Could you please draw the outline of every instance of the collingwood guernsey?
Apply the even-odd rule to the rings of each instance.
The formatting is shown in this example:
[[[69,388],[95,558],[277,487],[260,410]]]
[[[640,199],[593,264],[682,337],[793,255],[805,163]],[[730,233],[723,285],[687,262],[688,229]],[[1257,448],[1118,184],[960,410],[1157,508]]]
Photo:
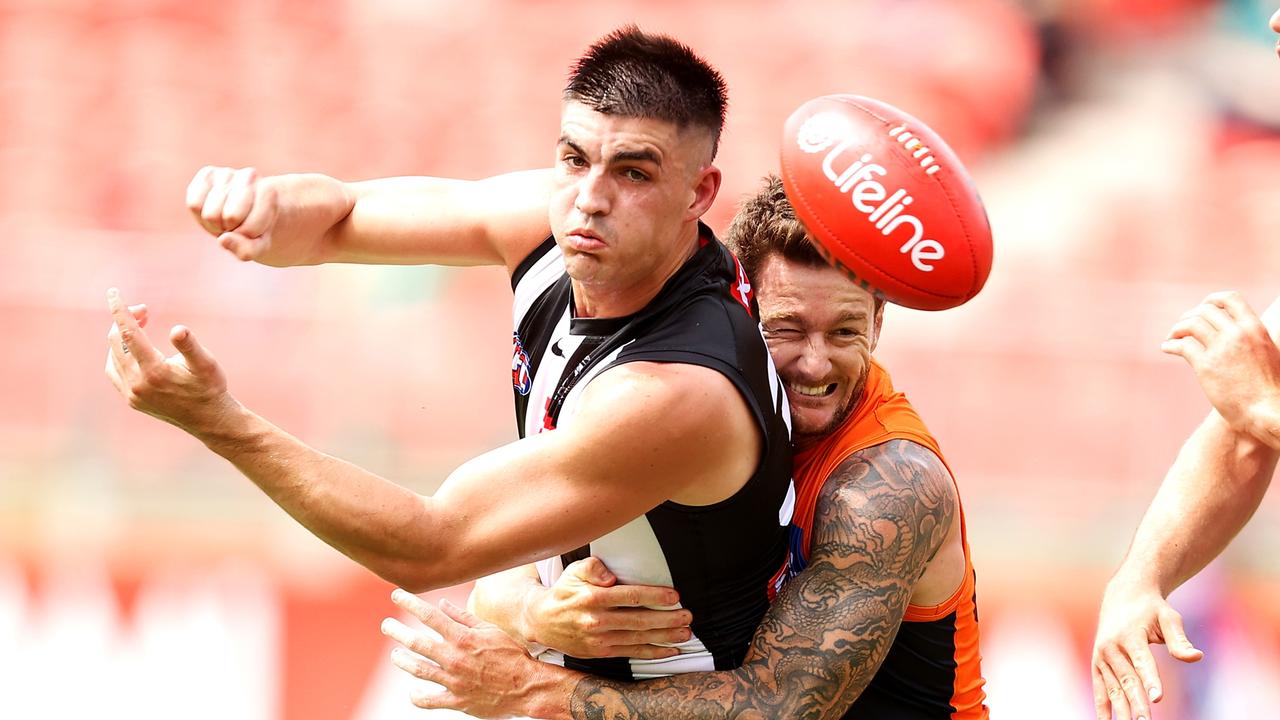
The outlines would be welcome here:
[[[741,665],[751,639],[783,575],[787,551],[786,529],[794,502],[786,398],[760,332],[750,285],[733,255],[702,224],[699,248],[646,307],[633,315],[617,318],[574,318],[571,283],[555,240],[550,237],[517,267],[511,280],[515,292],[512,378],[520,437],[553,430],[559,421],[572,415],[581,392],[596,376],[614,366],[635,361],[685,363],[715,369],[731,381],[744,398],[763,434],[762,454],[752,476],[733,496],[708,506],[687,506],[667,501],[620,528],[571,553],[537,563],[542,584],[551,586],[568,563],[594,554],[616,575],[620,584],[672,585],[693,617],[691,638],[678,646],[681,654],[665,659],[576,659],[548,649],[538,655],[542,660],[613,679],[640,679],[677,673],[729,669]]]

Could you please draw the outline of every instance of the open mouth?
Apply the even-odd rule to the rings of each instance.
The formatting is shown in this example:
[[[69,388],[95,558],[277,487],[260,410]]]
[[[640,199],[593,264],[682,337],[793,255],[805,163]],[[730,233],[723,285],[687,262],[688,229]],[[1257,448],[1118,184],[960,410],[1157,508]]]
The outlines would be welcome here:
[[[830,396],[834,393],[837,387],[837,383],[832,383],[824,385],[809,386],[793,383],[789,383],[788,388],[793,392],[801,396],[818,398]]]

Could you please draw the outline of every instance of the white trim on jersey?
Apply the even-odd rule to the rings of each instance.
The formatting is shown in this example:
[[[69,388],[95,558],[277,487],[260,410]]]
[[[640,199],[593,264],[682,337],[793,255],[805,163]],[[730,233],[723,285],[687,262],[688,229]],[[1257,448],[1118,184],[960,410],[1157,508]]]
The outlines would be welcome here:
[[[542,293],[565,273],[565,269],[562,254],[556,249],[539,258],[521,278],[514,289],[513,310],[513,326],[516,330],[532,305]]]

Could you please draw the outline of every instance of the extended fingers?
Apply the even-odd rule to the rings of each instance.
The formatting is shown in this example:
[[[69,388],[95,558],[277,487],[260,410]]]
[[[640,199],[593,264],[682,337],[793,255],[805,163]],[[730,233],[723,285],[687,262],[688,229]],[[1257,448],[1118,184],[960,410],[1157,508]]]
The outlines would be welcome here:
[[[1125,677],[1121,677],[1121,683],[1130,697],[1131,705],[1140,717],[1144,716],[1148,709],[1145,701],[1158,702],[1163,696],[1158,669],[1149,645],[1143,640],[1135,640],[1123,649],[1136,676],[1135,680],[1129,680]],[[1139,697],[1140,703],[1133,700],[1135,695]]]
[[[692,614],[687,610],[670,610],[672,611],[628,609],[619,611],[610,615],[612,619],[609,624],[612,629],[630,631],[667,630],[687,629],[692,621]],[[680,638],[675,641],[681,641],[688,638]]]
[[[446,640],[451,640],[457,637],[463,626],[447,615],[438,608],[423,600],[417,596],[402,589],[398,588],[392,592],[392,599],[394,603],[415,617],[427,627],[438,633]],[[384,621],[384,633],[387,622],[391,622],[407,630],[402,624],[392,620]],[[399,637],[392,636],[396,641],[401,641]]]
[[[380,628],[383,634],[421,656],[434,660],[440,644],[426,633],[410,628],[394,618],[385,618],[382,622]]]
[[[442,599],[439,604],[439,608],[444,614],[457,623],[469,628],[474,628],[484,623],[481,619],[465,609],[458,606],[446,599]]]
[[[133,355],[139,366],[145,369],[158,363],[163,363],[164,357],[151,343],[140,327],[138,321],[125,304],[116,287],[108,290],[108,306],[118,332],[118,345],[113,344],[113,351],[118,351],[120,355]]]
[[[1103,684],[1106,703],[1110,711],[1109,715],[1114,714],[1115,720],[1130,720],[1129,706],[1122,688],[1115,675],[1104,659],[1103,661],[1095,663],[1095,670],[1100,674]],[[1099,717],[1105,720],[1109,716],[1100,714]]]
[[[658,586],[632,585],[620,585],[608,588],[601,588],[595,591],[594,597],[597,605],[601,607],[668,607],[676,605],[679,601],[679,595],[673,588]]]
[[[444,678],[443,671],[439,665],[426,659],[422,656],[414,653],[402,647],[396,647],[392,651],[390,656],[393,664],[400,669],[413,676],[426,681],[440,683]]]
[[[1130,712],[1136,720],[1144,720],[1149,717],[1147,689],[1139,677],[1135,666],[1142,663],[1133,657],[1146,654],[1146,663],[1153,664],[1148,645],[1143,641],[1138,648],[1134,643],[1122,648],[1112,645],[1103,649],[1103,656],[1105,661],[1104,672],[1111,671],[1121,690]]]
[[[663,659],[676,656],[680,652],[677,648],[651,644],[638,644],[636,645],[616,645],[610,646],[602,657],[621,657],[637,659]]]
[[[173,345],[183,356],[188,367],[194,373],[198,375],[208,375],[218,368],[216,360],[210,352],[200,343],[189,329],[181,325],[177,325],[170,330],[170,341]]]
[[[1112,715],[1109,688],[1098,665],[1095,663],[1091,668],[1093,693],[1097,720],[1111,720]]]
[[[416,678],[435,684],[440,687],[419,686],[410,689],[410,700],[415,706],[425,709],[461,709],[459,699],[445,687],[450,678],[440,666],[402,648],[395,648],[391,654],[392,663],[398,668]]]
[[[615,646],[669,644],[677,644],[689,640],[692,634],[690,629],[686,627],[678,627],[676,628],[666,628],[619,631],[613,631],[604,635],[605,639]]]

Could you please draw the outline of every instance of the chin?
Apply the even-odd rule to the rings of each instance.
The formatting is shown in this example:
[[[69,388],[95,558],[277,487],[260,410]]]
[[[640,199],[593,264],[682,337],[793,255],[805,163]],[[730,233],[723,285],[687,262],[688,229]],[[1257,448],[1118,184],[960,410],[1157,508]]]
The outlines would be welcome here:
[[[834,414],[830,411],[817,411],[807,410],[800,413],[793,413],[793,434],[797,437],[812,437],[826,434],[831,430],[835,419]]]
[[[853,404],[846,398],[838,402],[833,403],[832,407],[814,408],[802,408],[798,413],[793,402],[792,407],[793,436],[797,439],[813,439],[822,437],[831,433],[844,422],[853,410]]]

